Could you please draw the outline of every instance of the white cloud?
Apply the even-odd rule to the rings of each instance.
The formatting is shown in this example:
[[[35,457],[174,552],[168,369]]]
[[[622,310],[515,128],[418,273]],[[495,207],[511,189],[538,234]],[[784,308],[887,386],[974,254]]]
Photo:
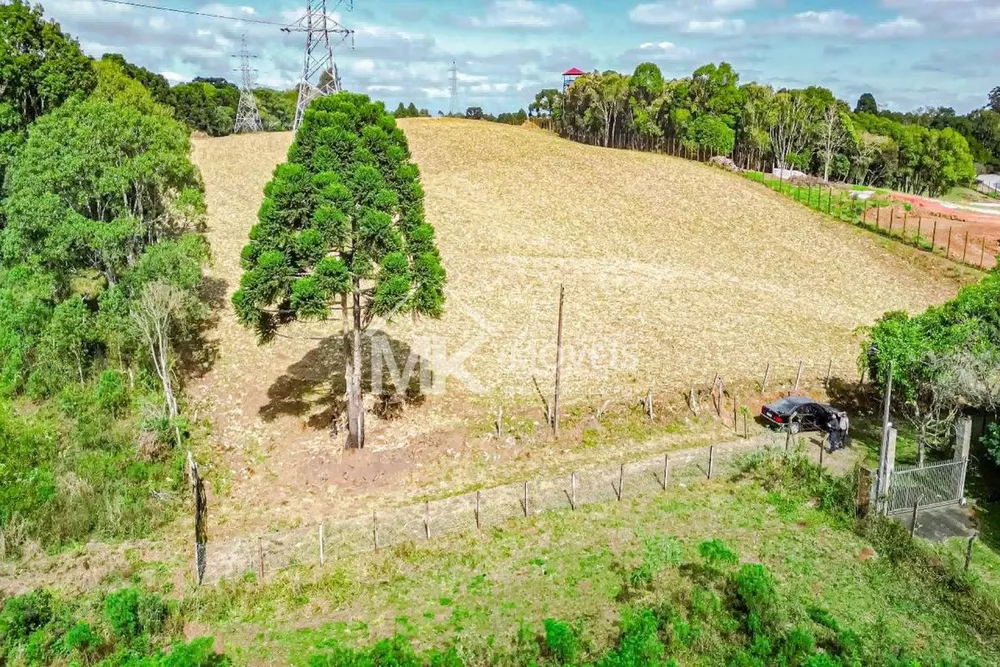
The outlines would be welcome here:
[[[692,34],[731,35],[743,34],[747,23],[742,19],[717,18],[708,20],[691,20],[686,23],[683,29],[684,32]]]
[[[565,3],[551,3],[538,0],[492,0],[483,17],[473,17],[466,20],[467,24],[474,27],[495,28],[547,29],[578,26],[583,23],[583,17],[580,11],[573,6]]]
[[[665,0],[658,2],[639,4],[630,11],[629,16],[633,22],[646,25],[686,27],[688,32],[711,32],[703,28],[710,26],[717,26],[722,30],[716,30],[713,34],[732,34],[735,21],[727,23],[725,17],[730,14],[752,9],[756,6],[756,0]]]
[[[642,44],[638,47],[627,51],[622,55],[622,60],[632,62],[646,60],[650,61],[671,62],[687,61],[693,59],[694,53],[690,48],[680,46],[668,41],[663,41],[658,43],[648,42]]]
[[[1000,33],[1000,3],[995,0],[880,0],[885,8],[899,10],[902,16],[920,21],[925,26],[933,26],[935,35],[946,37],[971,36],[981,36],[994,37]]]
[[[923,35],[925,31],[923,23],[914,18],[903,16],[899,16],[892,20],[879,23],[873,27],[863,32],[862,37],[870,39],[885,39],[916,36]]]
[[[807,35],[840,36],[858,34],[863,28],[863,21],[858,17],[840,10],[808,11],[779,19],[769,26],[770,31],[794,35]]]

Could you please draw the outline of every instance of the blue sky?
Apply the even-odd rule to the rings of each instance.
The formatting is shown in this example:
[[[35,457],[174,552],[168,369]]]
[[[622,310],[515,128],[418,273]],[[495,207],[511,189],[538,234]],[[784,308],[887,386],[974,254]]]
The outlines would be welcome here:
[[[448,70],[453,60],[458,62],[460,85],[459,107],[482,106],[494,112],[526,107],[540,88],[561,86],[560,73],[569,67],[630,70],[643,61],[657,62],[669,78],[688,74],[700,64],[725,60],[737,67],[743,82],[753,80],[783,88],[822,84],[853,104],[862,92],[872,91],[882,106],[904,111],[922,106],[951,106],[963,113],[985,104],[988,91],[1000,83],[1000,0],[646,0],[355,0],[351,11],[346,1],[334,10],[344,24],[356,31],[353,51],[348,44],[338,48],[337,57],[345,87],[395,103],[411,100],[433,112],[450,109]],[[117,52],[176,81],[202,76],[237,77],[232,71],[241,33],[247,33],[251,50],[259,55],[259,81],[266,86],[292,87],[301,72],[303,35],[283,33],[276,27],[200,18],[107,4],[98,0],[40,0],[48,13],[79,39],[88,53]],[[141,0],[148,4],[291,22],[303,11],[305,0],[252,0],[206,3],[189,0]]]

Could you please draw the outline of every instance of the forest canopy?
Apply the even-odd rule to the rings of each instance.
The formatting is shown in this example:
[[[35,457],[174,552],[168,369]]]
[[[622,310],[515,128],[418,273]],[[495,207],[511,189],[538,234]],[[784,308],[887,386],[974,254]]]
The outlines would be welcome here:
[[[757,83],[741,83],[739,74],[727,63],[704,65],[687,77],[667,81],[656,63],[642,63],[631,75],[610,71],[583,74],[563,93],[553,89],[541,90],[528,111],[536,116],[553,118],[558,130],[571,139],[608,146],[639,147],[670,145],[732,157],[742,168],[762,170],[777,166],[800,170],[822,178],[939,196],[953,186],[969,184],[977,173],[1000,167],[1000,114],[987,107],[959,117],[952,109],[934,109],[905,114],[881,112],[873,94],[862,95],[854,108],[823,87],[813,86],[798,90],[778,89]]]

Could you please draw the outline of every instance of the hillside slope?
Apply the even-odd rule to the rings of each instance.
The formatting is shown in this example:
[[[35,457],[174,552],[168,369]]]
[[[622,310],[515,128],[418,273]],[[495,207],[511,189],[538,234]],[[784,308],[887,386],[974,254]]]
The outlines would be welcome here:
[[[265,506],[281,520],[299,521],[308,511],[327,512],[349,482],[367,493],[407,492],[418,486],[413,443],[420,442],[436,457],[451,449],[444,432],[470,414],[490,414],[496,401],[532,406],[536,377],[544,393],[550,392],[559,284],[566,284],[564,399],[570,405],[615,398],[631,402],[647,391],[671,392],[721,373],[727,380],[759,377],[768,361],[776,365],[772,376],[789,377],[802,359],[813,378],[824,373],[831,357],[843,377],[853,377],[857,349],[853,331],[892,309],[918,310],[955,294],[955,284],[937,281],[879,245],[882,241],[816,215],[732,174],[677,159],[577,145],[540,131],[471,121],[418,119],[402,121],[423,176],[428,219],[434,224],[448,277],[446,315],[438,321],[399,319],[386,327],[402,369],[409,349],[430,357],[446,391],[392,423],[371,418],[370,452],[404,451],[409,460],[352,461],[343,466],[331,440],[329,403],[343,369],[335,323],[291,326],[274,346],[258,347],[252,333],[237,326],[228,300],[240,279],[239,253],[255,220],[264,185],[292,142],[290,133],[195,139],[195,159],[205,178],[214,261],[212,275],[226,296],[214,337],[218,357],[212,369],[190,389],[213,425],[213,439],[230,469],[234,495],[228,506],[251,518]],[[451,361],[451,378],[442,359]]]

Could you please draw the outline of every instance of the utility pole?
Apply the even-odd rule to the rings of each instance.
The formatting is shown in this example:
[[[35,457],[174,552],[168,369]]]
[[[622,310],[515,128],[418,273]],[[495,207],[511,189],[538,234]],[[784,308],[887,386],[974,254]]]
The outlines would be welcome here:
[[[251,132],[261,132],[263,128],[254,94],[254,77],[256,70],[251,67],[251,59],[258,57],[250,55],[245,33],[242,38],[240,55],[232,57],[240,57],[240,67],[237,71],[241,72],[242,84],[240,98],[233,130],[234,133]]]
[[[319,97],[335,94],[341,91],[341,83],[333,51],[335,46],[350,38],[352,39],[352,49],[354,31],[343,26],[328,13],[328,4],[333,4],[335,9],[343,5],[348,9],[353,9],[353,0],[307,0],[305,15],[294,23],[281,29],[285,32],[303,32],[306,36],[303,71],[298,86],[298,99],[294,124],[294,129],[298,129],[311,102]],[[331,34],[335,36],[331,41]]]
[[[449,115],[455,115],[459,113],[458,106],[458,73],[457,62],[453,61],[452,65],[449,71],[450,91],[450,108]]]

